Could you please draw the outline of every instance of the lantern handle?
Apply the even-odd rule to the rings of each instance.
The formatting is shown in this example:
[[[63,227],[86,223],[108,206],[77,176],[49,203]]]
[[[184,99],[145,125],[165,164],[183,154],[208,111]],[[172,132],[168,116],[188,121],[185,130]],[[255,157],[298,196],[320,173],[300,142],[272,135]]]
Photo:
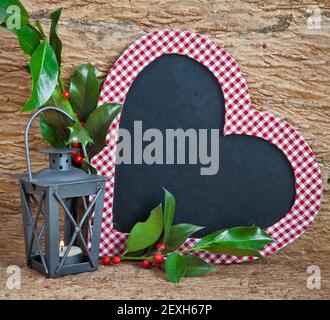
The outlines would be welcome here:
[[[74,121],[74,118],[65,111],[59,108],[52,106],[47,106],[40,109],[33,114],[27,123],[26,126],[24,134],[24,140],[25,148],[26,162],[28,178],[31,182],[32,178],[31,168],[30,157],[30,153],[28,139],[29,129],[32,123],[37,116],[41,113],[48,110],[53,110],[58,112],[61,113],[66,116],[72,121]],[[85,154],[85,147],[83,151]]]

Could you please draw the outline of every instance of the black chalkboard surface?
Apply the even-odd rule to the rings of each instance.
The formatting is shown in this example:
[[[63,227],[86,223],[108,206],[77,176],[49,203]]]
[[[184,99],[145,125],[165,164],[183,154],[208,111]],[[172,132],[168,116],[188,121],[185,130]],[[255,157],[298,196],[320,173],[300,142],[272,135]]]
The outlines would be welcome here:
[[[204,165],[176,164],[151,165],[143,164],[119,164],[116,168],[113,215],[115,228],[122,232],[128,232],[137,221],[143,221],[148,217],[150,210],[163,200],[162,185],[176,196],[177,205],[174,223],[190,223],[206,227],[198,236],[226,227],[257,225],[261,227],[271,226],[285,215],[293,205],[295,197],[295,180],[291,166],[284,154],[275,146],[260,138],[239,135],[221,136],[219,141],[220,169],[216,175],[200,175],[200,169]],[[223,131],[225,108],[223,94],[217,80],[207,68],[186,56],[172,54],[162,56],[146,67],[139,75],[133,83],[126,98],[121,118],[120,127],[128,130],[134,137],[134,121],[142,121],[143,129],[156,128],[164,133],[166,129],[219,129]]]

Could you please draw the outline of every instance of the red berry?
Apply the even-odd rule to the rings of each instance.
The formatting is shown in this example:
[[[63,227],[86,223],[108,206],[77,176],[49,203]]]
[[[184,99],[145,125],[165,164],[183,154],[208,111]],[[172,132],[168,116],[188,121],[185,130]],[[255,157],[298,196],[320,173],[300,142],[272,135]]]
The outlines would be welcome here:
[[[71,153],[73,157],[74,155],[74,157],[78,155],[78,152],[77,151],[72,151]]]
[[[80,143],[78,142],[72,142],[71,146],[74,148],[78,148],[80,145]]]
[[[102,264],[104,265],[108,265],[112,262],[111,261],[110,257],[106,256],[103,256],[102,260]]]
[[[68,91],[64,91],[63,93],[63,97],[68,100],[70,99],[70,92]]]
[[[119,264],[121,261],[120,257],[118,256],[114,256],[112,260],[114,264]]]
[[[75,164],[80,165],[84,162],[82,161],[84,161],[82,156],[78,155],[76,156],[75,156],[73,160]]]
[[[85,125],[85,122],[84,121],[80,121],[80,125],[83,126]]]
[[[162,264],[164,261],[164,256],[160,253],[156,253],[153,258],[154,262],[157,264]]]
[[[165,249],[165,244],[161,242],[160,242],[156,244],[155,248],[160,251],[164,251]]]
[[[147,268],[146,269],[151,267],[151,265],[152,265],[150,260],[143,260],[141,263],[141,267],[143,268]]]

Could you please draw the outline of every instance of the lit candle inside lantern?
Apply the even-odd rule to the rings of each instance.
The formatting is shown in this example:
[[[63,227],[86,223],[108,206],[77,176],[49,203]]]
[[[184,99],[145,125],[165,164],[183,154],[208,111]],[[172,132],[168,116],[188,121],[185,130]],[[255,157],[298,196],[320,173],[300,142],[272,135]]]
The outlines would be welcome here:
[[[72,246],[69,251],[64,263],[64,265],[68,265],[80,263],[82,262],[82,257],[83,257],[81,248],[80,248],[76,246]],[[60,261],[62,260],[66,252],[68,247],[66,246],[65,245],[63,240],[61,240],[60,243],[59,249],[59,253]]]
[[[65,245],[63,240],[61,240],[60,243],[60,254],[63,253],[64,249],[64,247]]]

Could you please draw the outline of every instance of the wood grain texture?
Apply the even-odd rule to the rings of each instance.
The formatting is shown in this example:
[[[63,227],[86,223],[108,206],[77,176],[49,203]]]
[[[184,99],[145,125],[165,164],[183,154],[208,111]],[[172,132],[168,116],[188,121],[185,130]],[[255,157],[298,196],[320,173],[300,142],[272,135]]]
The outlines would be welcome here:
[[[270,112],[288,121],[304,136],[314,152],[321,167],[324,185],[322,208],[315,222],[305,235],[276,255],[266,260],[245,265],[219,266],[216,271],[203,278],[187,279],[177,286],[169,284],[160,271],[141,270],[133,264],[124,264],[115,268],[101,267],[99,272],[68,277],[56,280],[48,280],[24,267],[22,271],[22,289],[15,291],[5,290],[6,267],[11,264],[24,265],[20,203],[16,183],[7,175],[25,170],[23,139],[24,128],[28,115],[20,116],[18,112],[29,96],[31,81],[25,70],[28,60],[20,50],[16,39],[9,31],[0,29],[0,104],[1,108],[0,143],[0,216],[2,222],[0,228],[0,298],[10,299],[43,298],[81,298],[85,299],[102,298],[108,299],[119,298],[169,298],[213,298],[220,299],[257,298],[278,299],[330,298],[330,276],[329,263],[330,253],[330,100],[329,96],[330,68],[330,1],[322,1],[248,0],[223,1],[213,0],[120,0],[83,0],[79,1],[35,0],[22,0],[33,18],[41,19],[44,24],[49,27],[48,14],[60,6],[64,7],[59,32],[64,45],[63,52],[64,76],[67,82],[75,66],[89,62],[97,66],[104,76],[112,64],[125,48],[139,37],[151,31],[163,28],[179,28],[198,32],[221,44],[237,61],[246,77],[251,92],[252,102],[256,109]],[[322,287],[319,291],[306,289],[307,266],[317,264],[322,271]],[[321,29],[312,30],[307,27],[309,5],[317,5],[322,11]],[[34,129],[30,138],[33,150],[41,145],[38,130]],[[37,169],[45,165],[46,160],[33,152],[33,167]],[[142,286],[147,280],[150,284],[146,290]]]

